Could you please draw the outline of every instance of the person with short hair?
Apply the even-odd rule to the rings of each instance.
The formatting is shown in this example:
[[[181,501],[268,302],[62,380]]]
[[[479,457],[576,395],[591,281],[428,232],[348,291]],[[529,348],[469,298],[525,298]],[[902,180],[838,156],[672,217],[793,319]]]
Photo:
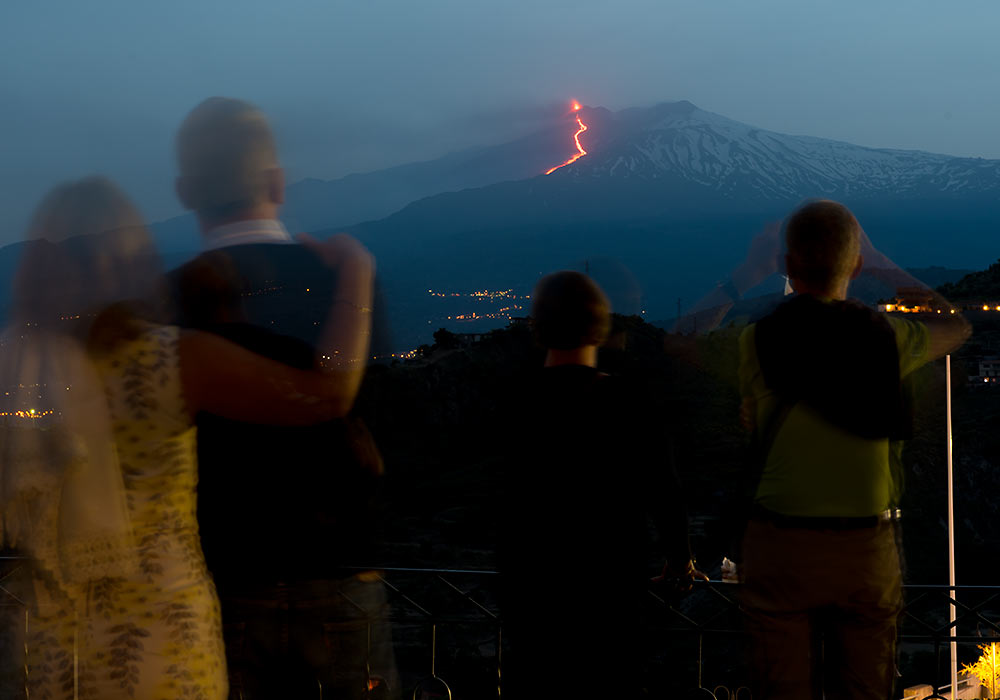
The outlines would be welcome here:
[[[362,420],[349,415],[311,427],[231,420],[207,411],[198,415],[200,472],[198,515],[205,558],[219,590],[232,697],[246,699],[313,696],[349,700],[373,692],[388,698],[399,692],[384,587],[377,572],[352,568],[374,565],[378,516],[375,505],[383,461]],[[357,265],[349,255],[338,261],[308,237],[292,238],[278,218],[286,191],[273,133],[266,117],[255,105],[233,98],[213,97],[194,107],[177,133],[177,195],[199,220],[205,252],[171,274],[181,326],[210,332],[292,367],[309,368],[315,361],[320,319],[335,313],[341,320],[336,353],[322,359],[341,367],[352,405],[368,363],[373,309],[373,266]],[[362,247],[344,234],[329,239],[347,249]]]
[[[511,410],[526,416],[521,444],[531,445],[530,452],[511,451],[506,467],[501,562],[505,632],[511,650],[505,657],[505,689],[514,697],[538,696],[539,680],[546,677],[550,693],[568,697],[638,697],[642,686],[642,606],[649,583],[647,511],[658,525],[667,576],[688,582],[705,576],[695,569],[688,542],[686,513],[673,467],[670,445],[650,401],[640,387],[598,371],[598,349],[607,339],[611,326],[610,305],[603,291],[585,274],[563,270],[541,278],[533,293],[533,321],[535,337],[545,350],[544,368],[533,371],[514,392]]]
[[[546,359],[546,366],[560,364],[556,358],[560,353],[569,351],[594,352],[607,338],[611,327],[610,304],[602,290],[587,276],[573,271],[566,271],[551,274],[542,278],[534,289],[532,313],[535,337],[541,345],[555,355]],[[584,357],[582,364],[591,364],[589,357]]]
[[[744,420],[754,432],[759,461],[752,496],[751,517],[743,537],[741,602],[751,643],[752,687],[754,698],[800,700],[807,698],[888,700],[894,688],[897,617],[901,609],[901,573],[894,528],[899,485],[891,467],[909,427],[900,381],[919,366],[961,345],[970,329],[959,313],[944,313],[918,321],[883,315],[847,298],[849,285],[865,265],[863,247],[885,272],[891,264],[871,247],[854,215],[840,203],[819,199],[792,212],[785,225],[787,273],[796,295],[741,334],[739,374]]]

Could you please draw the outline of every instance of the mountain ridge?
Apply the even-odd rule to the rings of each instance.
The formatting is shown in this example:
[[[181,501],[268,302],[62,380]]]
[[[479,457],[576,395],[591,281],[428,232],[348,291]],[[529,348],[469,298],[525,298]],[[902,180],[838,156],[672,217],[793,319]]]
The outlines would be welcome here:
[[[815,195],[848,196],[868,193],[941,191],[1000,192],[1000,161],[960,157],[915,150],[876,148],[812,136],[794,136],[752,126],[696,107],[688,101],[662,104],[631,116],[615,113],[624,134],[615,140],[616,149],[602,149],[599,144],[591,155],[574,164],[576,176],[651,176],[673,170],[726,196],[739,185],[752,187],[756,196],[775,199]],[[755,175],[749,182],[740,182],[740,176]]]
[[[791,135],[756,127],[697,107],[687,100],[613,111],[600,107],[583,107],[578,113],[590,127],[580,138],[589,154],[549,175],[557,181],[572,178],[658,181],[677,190],[676,201],[689,198],[689,187],[698,194],[697,203],[704,205],[709,195],[762,208],[762,204],[795,201],[814,196],[854,199],[933,197],[945,199],[988,196],[1000,192],[1000,160],[961,157],[916,150],[877,148],[813,136]],[[320,231],[368,224],[390,217],[427,198],[514,182],[533,180],[570,155],[575,122],[566,117],[562,124],[554,124],[512,141],[453,152],[437,158],[366,173],[354,173],[331,181],[308,177],[289,186],[282,218],[292,231]],[[152,224],[161,249],[170,252],[197,248],[199,237],[191,215]]]

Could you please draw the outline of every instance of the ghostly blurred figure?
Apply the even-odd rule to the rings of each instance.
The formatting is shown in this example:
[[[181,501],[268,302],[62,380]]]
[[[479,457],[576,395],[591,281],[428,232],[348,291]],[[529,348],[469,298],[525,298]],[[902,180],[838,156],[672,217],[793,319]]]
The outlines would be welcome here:
[[[5,546],[31,558],[30,576],[17,598],[28,604],[28,638],[4,653],[14,660],[14,649],[28,649],[25,666],[28,674],[21,684],[25,692],[62,697],[75,679],[63,674],[76,649],[89,649],[94,641],[92,628],[86,622],[86,596],[96,581],[133,575],[136,570],[136,550],[103,385],[85,347],[97,313],[117,298],[118,291],[136,299],[148,297],[150,276],[141,268],[152,261],[135,249],[135,268],[125,269],[115,264],[114,250],[128,250],[141,223],[137,212],[117,189],[99,178],[57,188],[40,204],[31,224],[14,287],[10,321],[0,340],[0,380],[4,389],[4,424],[0,446],[0,533]],[[81,668],[89,675],[95,658],[84,655]],[[90,237],[101,239],[106,255],[90,244]],[[22,615],[17,628],[25,632],[25,619]]]
[[[374,562],[375,496],[382,469],[381,457],[363,423],[352,417],[307,428],[233,420],[209,410],[198,415],[201,478],[198,509],[204,552],[220,593],[233,698],[307,697],[321,687],[325,698],[358,698],[373,688],[381,698],[397,691],[384,587],[376,573],[349,568]],[[353,319],[342,324],[334,360],[350,372],[352,392],[358,389],[366,361],[372,312],[371,270],[356,266],[350,258],[331,258],[313,244],[297,245],[277,218],[284,196],[284,180],[271,130],[263,113],[244,101],[216,97],[199,104],[182,123],[177,137],[178,197],[196,214],[203,233],[205,253],[170,275],[181,326],[206,330],[295,368],[312,368],[321,331],[316,321],[331,313]]]
[[[531,451],[512,455],[507,466],[501,559],[505,627],[510,645],[505,672],[505,688],[512,697],[639,697],[642,685],[642,607],[648,583],[646,513],[654,517],[666,557],[665,575],[688,582],[703,576],[693,565],[688,543],[686,514],[671,460],[671,452],[640,389],[597,370],[598,349],[610,331],[610,308],[604,292],[586,275],[565,270],[542,278],[533,294],[533,316],[537,340],[547,349],[545,367],[530,376],[514,397],[519,415],[527,413],[524,440]],[[649,444],[650,435],[657,435],[658,445]]]
[[[38,424],[5,430],[0,473],[4,537],[32,558],[32,588],[26,638],[27,691],[30,697],[161,698],[225,698],[227,686],[218,602],[201,553],[195,510],[197,470],[194,416],[200,409],[247,420],[309,424],[345,414],[353,398],[350,370],[301,371],[267,360],[219,338],[164,325],[163,280],[149,236],[133,206],[113,184],[97,177],[59,187],[39,206],[17,278],[13,321],[5,334],[2,375],[6,385],[38,386],[42,412],[53,410],[53,426]],[[325,256],[372,267],[361,247],[341,244],[324,247]],[[324,354],[334,355],[336,346],[324,344]],[[243,390],[250,378],[260,383]]]
[[[611,308],[620,316],[642,315],[642,287],[632,271],[622,261],[608,257],[591,257],[574,265],[573,269],[583,272],[595,282],[607,296]]]

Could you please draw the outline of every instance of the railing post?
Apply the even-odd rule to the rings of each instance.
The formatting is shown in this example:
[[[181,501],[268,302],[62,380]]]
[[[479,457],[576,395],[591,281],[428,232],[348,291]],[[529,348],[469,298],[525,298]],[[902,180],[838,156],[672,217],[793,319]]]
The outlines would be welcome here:
[[[702,689],[703,685],[703,635],[701,631],[699,631],[698,638],[698,654],[697,677],[697,687]]]
[[[23,642],[24,662],[23,674],[24,688],[24,696],[27,700],[30,696],[30,684],[29,651],[29,611],[28,606],[24,606],[24,638]]]
[[[951,357],[949,353],[946,357],[946,417],[947,451],[948,545],[949,583],[949,627],[951,640],[950,645],[951,700],[956,700],[957,694],[957,629],[955,624],[957,612],[955,601],[957,596],[956,585],[955,559],[954,516],[953,464],[952,406],[951,395]]]
[[[502,700],[502,645],[503,641],[502,628],[502,624],[498,624],[497,633],[497,649],[496,653],[497,675],[497,696],[498,700]]]

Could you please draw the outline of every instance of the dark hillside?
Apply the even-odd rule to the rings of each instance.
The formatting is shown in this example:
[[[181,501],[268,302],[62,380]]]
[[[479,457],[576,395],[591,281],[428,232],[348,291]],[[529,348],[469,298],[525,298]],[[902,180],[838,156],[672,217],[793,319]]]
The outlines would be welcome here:
[[[955,282],[942,284],[938,290],[948,299],[959,301],[966,300],[982,300],[1000,298],[1000,259],[985,270],[970,273]]]

